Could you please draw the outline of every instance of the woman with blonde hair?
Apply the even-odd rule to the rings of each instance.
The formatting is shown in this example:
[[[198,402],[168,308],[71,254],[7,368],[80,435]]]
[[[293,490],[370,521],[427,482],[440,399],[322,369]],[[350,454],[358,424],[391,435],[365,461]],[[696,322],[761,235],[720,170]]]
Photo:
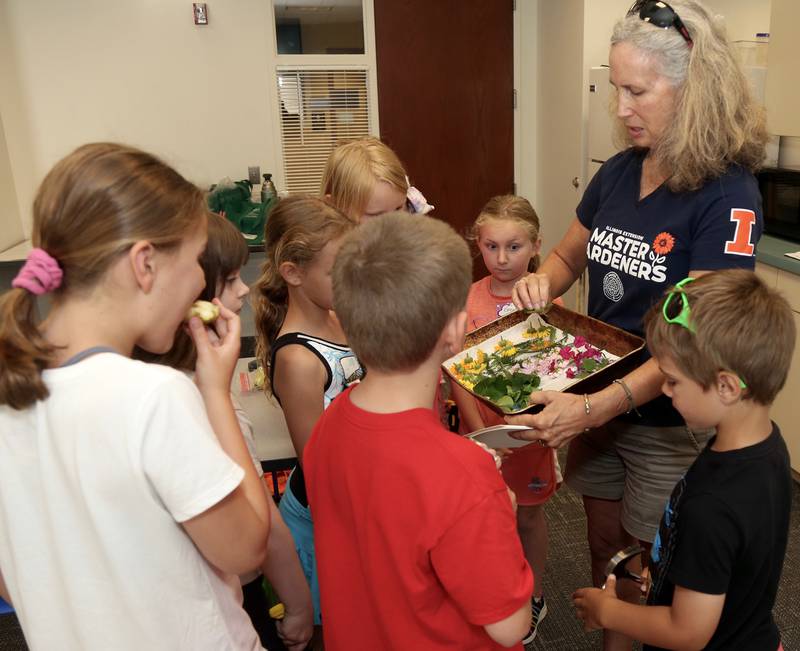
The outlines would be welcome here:
[[[753,173],[762,162],[767,135],[763,108],[756,104],[719,17],[694,0],[673,0],[672,5],[656,0],[639,0],[613,28],[610,53],[610,80],[614,87],[618,141],[626,148],[606,162],[588,185],[569,230],[538,271],[517,282],[513,292],[516,305],[536,309],[567,290],[585,269],[589,279],[588,315],[642,336],[644,312],[672,285],[687,276],[730,267],[754,268],[756,244],[762,231],[761,199]],[[538,415],[518,417],[518,421],[534,428],[529,436],[555,448],[571,441],[564,480],[584,497],[594,584],[602,585],[606,561],[619,550],[639,540],[646,548],[654,541],[662,509],[675,483],[701,450],[712,432],[691,431],[661,391],[663,377],[656,363],[644,352],[639,367],[598,392],[581,396],[549,392],[535,393],[531,400],[546,406]],[[630,640],[606,633],[604,649],[630,649]]]
[[[377,138],[371,136],[343,143],[334,149],[327,162],[323,176],[321,192],[340,210],[356,222],[396,210],[407,210],[414,213],[426,214],[434,209],[420,192],[410,184],[406,170],[395,152],[387,145]]]

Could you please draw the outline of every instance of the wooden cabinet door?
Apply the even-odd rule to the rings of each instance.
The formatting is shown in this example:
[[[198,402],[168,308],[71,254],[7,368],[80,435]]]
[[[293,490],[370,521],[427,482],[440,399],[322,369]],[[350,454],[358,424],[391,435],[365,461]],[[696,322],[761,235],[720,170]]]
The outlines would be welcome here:
[[[380,137],[396,151],[406,167],[412,181],[436,207],[435,215],[450,223],[457,231],[464,232],[491,196],[512,192],[514,183],[513,94],[513,0],[374,0]],[[476,264],[476,278],[486,274],[481,264]]]

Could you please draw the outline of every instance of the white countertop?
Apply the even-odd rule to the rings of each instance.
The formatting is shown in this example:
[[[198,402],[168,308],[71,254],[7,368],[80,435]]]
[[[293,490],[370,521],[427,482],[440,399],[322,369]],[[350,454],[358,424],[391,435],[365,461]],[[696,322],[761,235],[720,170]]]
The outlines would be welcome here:
[[[239,359],[235,369],[232,384],[232,392],[237,398],[253,424],[254,434],[256,445],[256,451],[261,461],[271,461],[279,459],[291,459],[297,457],[288,430],[282,410],[275,399],[260,390],[241,391],[240,373],[247,373],[248,363],[256,358],[251,357]]]

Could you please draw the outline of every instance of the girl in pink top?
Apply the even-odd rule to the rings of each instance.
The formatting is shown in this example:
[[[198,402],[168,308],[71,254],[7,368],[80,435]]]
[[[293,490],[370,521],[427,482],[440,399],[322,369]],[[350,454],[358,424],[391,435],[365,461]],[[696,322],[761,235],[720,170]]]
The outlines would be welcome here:
[[[491,198],[474,223],[471,235],[476,242],[490,275],[472,284],[467,300],[468,330],[473,330],[516,310],[511,298],[512,288],[517,281],[538,267],[541,242],[538,217],[530,203],[521,196],[505,195]],[[505,456],[501,470],[518,503],[518,529],[526,557],[535,575],[535,588],[532,604],[532,628],[522,643],[528,644],[535,638],[539,622],[545,617],[547,610],[542,593],[542,583],[547,553],[547,525],[543,506],[560,480],[555,451],[533,444],[511,451]],[[502,416],[458,386],[453,384],[453,396],[458,406],[463,433],[505,422]]]

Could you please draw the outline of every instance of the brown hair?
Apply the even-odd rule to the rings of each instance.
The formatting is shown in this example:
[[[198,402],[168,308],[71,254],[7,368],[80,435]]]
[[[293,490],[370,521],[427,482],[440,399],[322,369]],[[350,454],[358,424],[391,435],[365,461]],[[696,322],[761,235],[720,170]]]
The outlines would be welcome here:
[[[348,236],[339,251],[333,271],[334,308],[350,345],[364,366],[386,371],[400,371],[414,369],[430,355],[449,319],[464,308],[471,283],[472,264],[467,244],[448,224],[434,218],[395,212],[368,221]]]
[[[208,238],[206,248],[200,258],[200,264],[204,273],[206,284],[198,299],[209,301],[220,295],[225,279],[232,273],[242,268],[250,257],[247,245],[240,231],[227,219],[213,212],[208,212]],[[172,348],[167,353],[161,354],[150,353],[138,347],[134,349],[132,357],[146,362],[163,364],[183,371],[193,371],[196,365],[197,353],[192,338],[182,327],[176,333]]]
[[[480,236],[480,229],[489,219],[508,220],[516,222],[526,231],[531,242],[536,245],[540,237],[540,222],[537,214],[528,200],[522,197],[514,195],[500,195],[492,198],[488,201],[475,221],[468,234],[468,239],[476,243]],[[538,269],[540,262],[540,257],[538,253],[529,261],[528,272],[534,272]]]
[[[203,193],[170,167],[152,155],[134,148],[112,143],[96,143],[82,146],[57,163],[46,176],[39,188],[33,204],[32,245],[43,249],[57,261],[63,271],[62,285],[51,295],[56,304],[67,296],[84,292],[95,286],[113,263],[137,241],[146,240],[161,249],[177,248],[185,235],[198,225],[206,211]],[[22,409],[49,396],[40,372],[51,365],[55,350],[40,333],[35,322],[34,296],[22,289],[13,289],[0,296],[0,404],[7,404],[15,409]]]
[[[753,272],[739,269],[729,269],[706,274],[682,287],[690,308],[689,321],[695,332],[665,320],[662,311],[666,297],[650,310],[645,319],[648,346],[655,357],[667,356],[672,359],[681,371],[706,389],[714,384],[720,371],[725,370],[737,374],[747,385],[745,396],[762,405],[770,405],[786,381],[796,337],[793,315],[787,301],[776,291],[770,288]]]
[[[408,188],[407,175],[405,169],[394,151],[380,140],[374,137],[365,137],[338,145],[329,156],[322,179],[321,193],[329,198],[334,205],[356,222],[360,221],[377,181],[385,181],[405,194]]]
[[[676,29],[662,29],[640,19],[637,12],[617,22],[611,38],[611,45],[627,41],[652,59],[662,75],[678,90],[672,123],[662,139],[653,149],[652,153],[659,168],[670,175],[665,184],[674,192],[700,188],[706,180],[721,176],[733,162],[751,171],[758,169],[764,161],[767,138],[765,110],[756,101],[729,40],[721,18],[714,16],[701,4],[692,0],[671,0],[671,4],[688,30],[693,42],[691,49]],[[615,141],[620,147],[630,146],[632,141],[621,120],[615,119]],[[612,106],[616,114],[616,94],[612,94]]]
[[[354,227],[354,223],[327,201],[316,197],[297,195],[281,199],[271,211],[265,227],[265,260],[261,268],[261,274],[251,291],[257,336],[256,355],[265,369],[269,366],[271,347],[277,337],[286,315],[288,307],[288,288],[280,272],[280,266],[287,261],[302,267],[310,263],[327,243],[345,234]]]

